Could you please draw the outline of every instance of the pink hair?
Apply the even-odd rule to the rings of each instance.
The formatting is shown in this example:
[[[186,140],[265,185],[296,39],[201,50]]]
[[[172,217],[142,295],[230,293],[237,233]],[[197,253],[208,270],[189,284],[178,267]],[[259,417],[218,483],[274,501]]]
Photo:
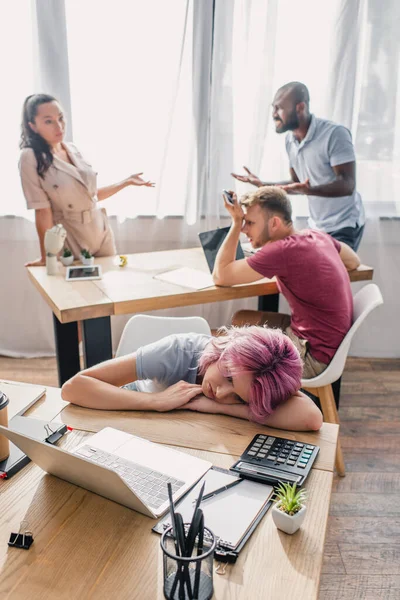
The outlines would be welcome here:
[[[301,385],[302,363],[299,353],[290,339],[280,330],[257,326],[250,326],[237,328],[223,329],[225,333],[219,337],[212,338],[205,348],[199,360],[199,372],[202,376],[210,365],[216,362],[222,374],[226,377],[248,372],[253,373],[253,381],[250,392],[249,403],[250,412],[254,420],[261,420],[273,413],[277,406],[284,402],[298,391]]]

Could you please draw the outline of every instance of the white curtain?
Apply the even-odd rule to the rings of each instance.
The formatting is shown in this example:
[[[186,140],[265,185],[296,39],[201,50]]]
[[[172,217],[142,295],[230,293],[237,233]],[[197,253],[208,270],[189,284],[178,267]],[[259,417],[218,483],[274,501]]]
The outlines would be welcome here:
[[[51,314],[29,282],[22,264],[36,255],[35,226],[28,222],[17,171],[20,111],[25,96],[38,90],[58,95],[73,121],[74,141],[99,172],[99,185],[117,181],[139,170],[158,183],[155,189],[128,188],[106,202],[108,212],[119,217],[111,221],[121,253],[197,245],[197,231],[220,224],[223,212],[221,189],[236,186],[230,174],[246,165],[267,180],[281,180],[289,175],[283,137],[274,133],[270,105],[276,88],[290,80],[304,81],[310,89],[312,112],[345,124],[352,129],[357,151],[358,187],[371,214],[395,216],[398,204],[400,127],[399,46],[400,2],[391,0],[333,0],[324,3],[319,0],[174,0],[113,0],[112,4],[93,0],[14,0],[3,5],[0,26],[0,73],[4,83],[0,101],[2,120],[0,215],[14,214],[24,218],[0,220],[1,282],[19,300],[13,303],[11,294],[1,301],[0,354],[39,355],[53,352]],[[387,302],[393,290],[393,269],[398,263],[397,221],[382,223],[370,221],[361,250],[362,260],[373,263],[387,303],[381,325],[398,322],[393,303]],[[234,309],[232,303],[190,308],[210,319],[212,326],[228,322]],[[390,332],[389,355],[398,354],[399,326]],[[295,213],[301,217],[307,213],[307,199],[293,198]],[[121,223],[124,217],[146,217]],[[376,355],[386,356],[383,343]],[[364,343],[357,352],[370,352]],[[162,217],[176,214],[181,220]]]

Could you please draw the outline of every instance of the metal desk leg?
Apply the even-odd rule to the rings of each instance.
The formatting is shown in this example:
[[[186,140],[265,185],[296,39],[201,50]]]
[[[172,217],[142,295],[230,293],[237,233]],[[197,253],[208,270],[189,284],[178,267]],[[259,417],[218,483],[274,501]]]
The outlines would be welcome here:
[[[330,385],[332,385],[332,389],[335,400],[336,406],[338,410],[339,408],[340,393],[341,385],[341,377],[333,383]]]
[[[58,375],[58,381],[60,386],[78,372],[80,371],[79,349],[78,340],[78,333],[77,322],[61,323],[53,313],[53,319],[55,338]]]
[[[258,310],[260,311],[275,312],[279,312],[279,293],[275,294],[260,296],[258,298]]]
[[[84,356],[84,362],[85,368],[87,368],[109,359],[112,358],[111,325],[110,317],[100,317],[98,318],[82,321],[82,329]]]

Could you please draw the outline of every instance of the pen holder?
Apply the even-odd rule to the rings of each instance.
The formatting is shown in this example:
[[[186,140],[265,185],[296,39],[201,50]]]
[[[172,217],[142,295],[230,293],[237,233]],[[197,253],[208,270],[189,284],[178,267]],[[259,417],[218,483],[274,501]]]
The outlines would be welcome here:
[[[213,594],[213,555],[216,544],[215,535],[206,527],[204,527],[204,542],[201,549],[196,542],[191,557],[184,557],[178,556],[176,550],[176,540],[172,533],[173,528],[169,527],[162,535],[160,544],[163,552],[163,585],[164,597],[168,600],[189,600],[193,599],[202,600],[208,600],[212,598]]]

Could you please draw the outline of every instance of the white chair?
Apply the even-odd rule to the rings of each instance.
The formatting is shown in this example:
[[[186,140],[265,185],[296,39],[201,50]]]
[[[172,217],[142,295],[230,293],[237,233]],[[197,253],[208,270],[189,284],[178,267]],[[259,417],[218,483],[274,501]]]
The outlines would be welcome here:
[[[138,314],[130,318],[123,331],[116,353],[116,358],[121,356],[134,352],[140,347],[158,340],[169,335],[176,333],[188,333],[192,332],[202,334],[211,335],[211,330],[209,325],[205,319],[197,316],[191,317],[173,317],[155,316]]]
[[[342,375],[352,339],[362,323],[370,312],[383,303],[383,299],[380,290],[376,284],[368,284],[356,293],[353,299],[353,324],[340,345],[328,367],[319,375],[311,379],[302,379],[302,388],[319,397],[324,418],[326,422],[339,424],[340,423],[331,384],[340,378]],[[345,476],[345,469],[341,447],[339,439],[338,441],[335,465],[338,475]]]

